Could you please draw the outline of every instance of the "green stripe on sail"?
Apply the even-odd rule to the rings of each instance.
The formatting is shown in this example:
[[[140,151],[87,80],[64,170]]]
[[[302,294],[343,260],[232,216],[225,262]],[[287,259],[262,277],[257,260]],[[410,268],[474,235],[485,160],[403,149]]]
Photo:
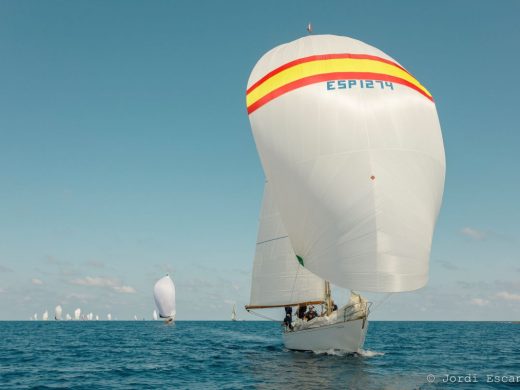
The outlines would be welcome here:
[[[304,263],[303,258],[297,255],[296,256],[296,257],[301,266],[304,266]]]

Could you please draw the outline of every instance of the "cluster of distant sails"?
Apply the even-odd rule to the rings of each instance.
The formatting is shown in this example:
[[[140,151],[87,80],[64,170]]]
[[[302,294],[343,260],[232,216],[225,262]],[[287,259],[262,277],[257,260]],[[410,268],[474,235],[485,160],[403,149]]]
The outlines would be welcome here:
[[[81,314],[81,309],[77,308],[74,312],[72,317],[68,312],[63,318],[63,310],[61,304],[55,307],[54,320],[86,320],[90,321],[94,320],[99,321],[101,317],[97,314],[94,315],[92,312]],[[49,320],[49,314],[47,310],[45,310],[42,315],[41,320],[45,321]],[[34,321],[38,320],[38,314],[34,313],[29,319]],[[106,316],[107,321],[112,321],[112,314],[108,313]]]
[[[159,317],[164,319],[168,324],[174,321],[176,313],[175,296],[175,287],[173,282],[169,275],[167,275],[157,281],[154,287],[154,298],[158,311],[154,309],[152,316],[153,320],[157,320]],[[72,317],[68,312],[63,319],[63,310],[61,304],[55,307],[54,320],[84,320],[91,321],[93,320],[100,321],[100,316],[91,312],[82,315],[80,308],[77,308],[74,312]],[[42,320],[45,321],[49,320],[49,314],[47,310],[45,310],[42,315]],[[38,321],[38,314],[34,313],[30,320]],[[109,321],[112,321],[112,313],[108,313],[105,318]],[[137,316],[134,314],[134,320],[138,320]]]

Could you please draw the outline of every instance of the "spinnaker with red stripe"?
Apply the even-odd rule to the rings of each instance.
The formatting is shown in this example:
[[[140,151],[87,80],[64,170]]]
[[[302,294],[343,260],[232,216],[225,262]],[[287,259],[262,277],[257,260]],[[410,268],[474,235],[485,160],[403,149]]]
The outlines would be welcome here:
[[[434,100],[430,92],[403,66],[379,49],[352,38],[329,35],[311,35],[272,49],[259,60],[251,73],[246,92],[246,104],[256,145],[275,205],[295,255],[306,270],[339,286],[363,291],[384,292],[410,291],[423,287],[428,281],[428,266],[435,224],[441,204],[445,177],[445,159],[442,135]]]

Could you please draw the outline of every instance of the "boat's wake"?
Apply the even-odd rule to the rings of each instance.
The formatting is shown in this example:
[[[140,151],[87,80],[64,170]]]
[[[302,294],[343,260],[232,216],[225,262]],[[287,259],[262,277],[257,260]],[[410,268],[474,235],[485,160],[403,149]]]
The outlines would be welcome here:
[[[384,355],[384,352],[380,352],[360,349],[356,352],[353,353],[342,350],[332,349],[328,349],[330,350],[317,351],[313,351],[313,353],[320,355],[324,355],[322,354],[333,356],[359,356],[365,358],[375,357]]]
[[[359,349],[357,352],[358,355],[364,357],[371,357],[382,356],[386,354],[384,352],[380,352],[367,350]]]

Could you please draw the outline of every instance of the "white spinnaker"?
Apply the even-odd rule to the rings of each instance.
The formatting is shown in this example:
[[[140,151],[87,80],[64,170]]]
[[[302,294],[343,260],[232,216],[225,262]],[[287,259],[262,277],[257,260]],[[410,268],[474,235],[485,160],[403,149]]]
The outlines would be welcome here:
[[[55,311],[55,320],[61,320],[62,318],[62,309],[61,305],[57,305],[59,306],[56,306]]]
[[[270,182],[266,182],[260,218],[256,249],[253,267],[250,303],[248,307],[282,306],[293,305],[305,302],[316,302],[324,300],[324,281],[301,266],[298,262],[288,237],[273,197]]]
[[[81,309],[79,308],[77,308],[74,312],[74,319],[76,320],[80,320],[81,313]]]
[[[154,297],[155,301],[159,314],[160,318],[174,318],[176,314],[175,299],[175,289],[174,284],[171,278],[167,275],[157,281],[154,287]]]
[[[249,115],[254,137],[264,170],[272,185],[274,197],[295,252],[304,259],[305,268],[341,287],[378,292],[393,292],[414,290],[427,284],[429,259],[435,222],[441,205],[445,173],[445,158],[442,136],[435,104],[421,93],[403,84],[393,83],[393,88],[361,88],[327,89],[327,80],[298,88],[278,96]],[[270,51],[259,60],[249,79],[248,89],[278,67],[299,59],[316,55],[344,53],[375,56],[395,62],[392,58],[375,48],[354,39],[329,35],[312,35],[281,46]]]

